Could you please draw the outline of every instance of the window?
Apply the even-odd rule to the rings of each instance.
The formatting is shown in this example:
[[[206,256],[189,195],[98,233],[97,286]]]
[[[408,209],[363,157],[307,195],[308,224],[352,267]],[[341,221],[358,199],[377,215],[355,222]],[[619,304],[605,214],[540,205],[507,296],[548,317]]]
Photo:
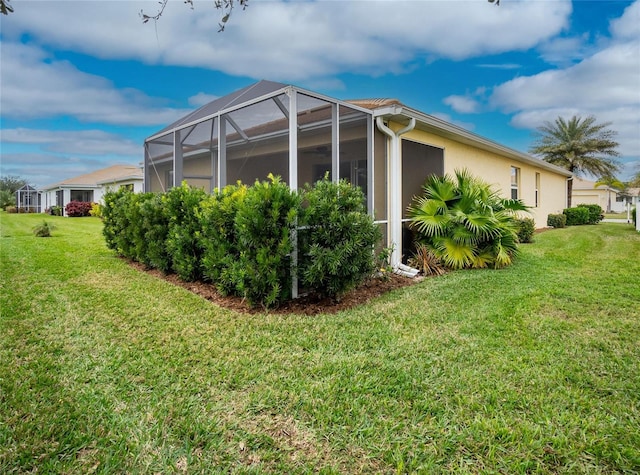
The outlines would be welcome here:
[[[536,208],[540,206],[540,173],[536,173],[535,176],[535,206]]]
[[[520,177],[520,168],[515,167],[511,167],[511,199],[519,199],[519,195],[520,195],[519,191]]]

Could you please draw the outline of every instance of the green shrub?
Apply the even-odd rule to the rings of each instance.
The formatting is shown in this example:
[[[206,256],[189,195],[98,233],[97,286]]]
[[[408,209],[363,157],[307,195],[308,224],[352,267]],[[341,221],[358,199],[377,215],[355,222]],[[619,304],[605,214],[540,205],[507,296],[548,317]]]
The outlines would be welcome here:
[[[140,248],[140,256],[143,263],[148,266],[159,269],[164,273],[168,273],[172,267],[172,262],[171,255],[168,250],[166,242],[169,230],[169,219],[164,204],[163,195],[156,193],[147,193],[141,197],[138,203],[139,209],[138,213],[140,221],[139,224],[143,229],[141,234],[144,240],[144,246]]]
[[[291,297],[292,269],[291,254],[293,250],[291,235],[296,226],[300,201],[299,194],[290,190],[280,179],[270,174],[268,182],[256,182],[254,186],[247,189],[243,204],[237,211],[234,226],[240,253],[239,260],[234,270],[233,280],[239,284],[238,292],[246,298],[251,305],[259,304],[265,307],[274,307]]]
[[[299,234],[299,266],[298,273],[302,287],[312,289],[320,295],[334,298],[339,297],[362,282],[371,275],[376,265],[374,247],[380,239],[381,235],[378,227],[367,213],[364,194],[360,188],[354,187],[344,180],[336,184],[325,178],[312,187],[308,185],[304,191],[304,207],[301,220],[303,227]]]
[[[238,209],[242,206],[247,192],[247,187],[239,183],[235,185],[229,185],[205,199],[202,204],[200,213],[202,258],[202,270],[204,277],[214,283],[223,295],[233,294],[239,289],[241,272],[237,267],[241,255],[235,228],[235,220]]]
[[[576,207],[572,208],[567,208],[563,210],[563,213],[566,217],[566,226],[583,225],[588,224],[590,218],[589,214],[589,210],[585,207]]]
[[[41,224],[34,226],[32,230],[35,236],[38,237],[50,237],[51,235],[51,231],[55,229],[55,225],[48,223],[44,220]]]
[[[7,207],[12,206],[16,203],[16,199],[14,193],[13,193],[9,190],[5,189],[1,189],[3,190],[0,190],[0,209],[5,209],[5,211]]]
[[[195,281],[202,278],[202,271],[200,263],[202,255],[202,249],[200,243],[200,236],[201,230],[199,216],[201,203],[206,197],[205,192],[200,188],[191,187],[184,181],[181,186],[173,188],[163,196],[163,204],[166,210],[169,224],[166,242],[167,251],[171,255],[172,269],[184,281]]]
[[[104,204],[102,210],[104,226],[103,233],[108,248],[113,250],[123,257],[134,259],[136,254],[134,241],[132,237],[132,230],[136,223],[131,220],[130,208],[132,207],[132,202],[135,198],[133,193],[126,189],[122,188],[116,191],[109,191],[103,197]]]
[[[97,217],[101,218],[102,214],[101,213],[102,206],[98,203],[92,203],[91,210],[89,211],[89,215],[93,217]]]
[[[409,210],[411,225],[420,235],[418,239],[428,245],[433,252],[447,267],[457,269],[490,267],[499,268],[509,265],[517,252],[517,226],[515,220],[516,212],[526,211],[527,207],[519,200],[502,199],[488,184],[473,176],[466,170],[456,170],[454,178],[449,175],[442,177],[434,175],[430,176],[423,187],[424,195],[415,199]]]
[[[17,213],[18,211],[17,207],[12,205],[5,207],[5,211],[8,213]]]
[[[604,211],[599,205],[595,204],[581,204],[577,206],[580,208],[586,208],[588,211],[588,215],[587,224],[597,224],[604,219]]]
[[[54,205],[44,211],[53,216],[62,216],[63,212],[63,210],[61,206],[56,206]]]
[[[562,228],[566,227],[567,217],[565,214],[549,214],[547,220],[547,226],[549,226],[555,228]]]
[[[631,211],[631,216],[633,224],[636,225],[637,223],[637,207],[634,207]]]
[[[533,237],[535,230],[535,223],[534,219],[530,218],[517,218],[516,221],[518,229],[517,231],[518,239],[519,243],[530,243],[533,241]]]

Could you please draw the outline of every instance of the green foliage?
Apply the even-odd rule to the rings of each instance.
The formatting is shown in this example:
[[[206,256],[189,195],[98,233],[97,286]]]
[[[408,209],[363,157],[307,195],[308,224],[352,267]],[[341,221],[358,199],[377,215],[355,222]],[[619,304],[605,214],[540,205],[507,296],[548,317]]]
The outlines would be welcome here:
[[[420,234],[419,239],[430,247],[435,255],[448,267],[453,269],[490,267],[499,268],[510,265],[517,252],[517,226],[515,218],[517,211],[526,211],[527,207],[519,200],[503,199],[487,184],[472,175],[466,170],[457,170],[454,177],[447,175],[441,177],[433,175],[428,178],[424,186],[424,196],[416,198],[409,210],[412,228]]]
[[[242,272],[239,268],[240,249],[238,245],[238,238],[236,234],[235,219],[238,209],[243,205],[247,190],[246,186],[239,183],[235,185],[229,185],[205,199],[202,204],[200,212],[202,258],[202,269],[204,277],[214,283],[223,295],[233,294],[240,285]]]
[[[562,228],[566,227],[567,220],[567,216],[564,214],[549,214],[547,220],[547,226],[549,226],[555,228]]]
[[[14,195],[10,190],[2,189],[0,191],[0,209],[5,209],[9,206],[14,206],[16,202],[15,196]]]
[[[597,124],[594,115],[583,118],[576,115],[567,120],[559,116],[553,123],[546,121],[543,126],[538,128],[536,141],[529,151],[534,154],[541,155],[545,161],[562,167],[572,172],[589,173],[599,176],[613,176],[619,169],[619,162],[611,158],[619,155],[617,148],[619,144],[615,141],[616,131],[606,128],[612,123],[608,122]]]
[[[237,211],[234,224],[240,255],[234,279],[239,285],[237,290],[253,305],[259,304],[265,307],[274,307],[291,297],[292,267],[291,255],[293,248],[291,237],[296,226],[301,199],[299,194],[291,191],[279,178],[269,174],[270,181],[257,182],[247,190],[243,204]]]
[[[96,217],[101,218],[102,216],[102,206],[98,203],[92,203],[91,210],[89,211],[89,215],[93,217]]]
[[[166,242],[169,231],[169,217],[164,205],[163,195],[155,193],[148,193],[139,198],[139,208],[138,212],[139,224],[143,230],[140,235],[144,242],[144,246],[140,248],[140,259],[147,266],[159,269],[164,273],[168,273],[172,267],[172,260],[171,255],[167,247]]]
[[[566,217],[566,226],[578,225],[596,224],[604,218],[603,209],[598,205],[581,204],[576,207],[563,209],[563,213]]]
[[[18,176],[9,175],[0,177],[0,191],[7,191],[13,196],[17,190],[28,184],[27,180]]]
[[[533,241],[533,237],[535,230],[535,223],[534,219],[530,218],[517,218],[516,221],[518,228],[517,232],[518,238],[518,243],[530,243]]]
[[[303,287],[313,289],[321,295],[334,298],[339,297],[371,275],[375,267],[375,257],[373,249],[380,238],[380,231],[366,211],[364,194],[361,189],[351,186],[345,179],[336,184],[325,178],[312,187],[307,185],[304,192],[305,205],[301,221],[305,228],[300,232],[299,267],[300,281]]]
[[[35,226],[31,229],[36,237],[51,237],[51,231],[56,229],[55,225],[44,220],[42,223]]]
[[[57,206],[56,205],[52,206],[44,211],[47,212],[53,216],[62,216],[63,214],[63,210],[61,206]]]
[[[202,253],[200,236],[201,232],[199,216],[201,204],[206,195],[202,189],[191,187],[184,181],[181,186],[173,188],[163,196],[163,202],[169,221],[168,235],[166,241],[167,250],[172,257],[172,268],[181,279],[187,281],[194,281],[202,278],[202,272],[200,264]]]
[[[632,220],[635,226],[637,223],[637,207],[635,207],[631,210],[631,214]]]
[[[375,267],[374,246],[379,239],[380,231],[366,212],[362,191],[344,182],[334,184],[326,180],[305,191],[305,207],[302,211],[302,195],[292,191],[278,178],[271,176],[269,182],[258,182],[250,189],[241,184],[228,186],[211,196],[198,189],[190,188],[186,183],[163,194],[135,194],[124,188],[105,194],[102,212],[104,223],[103,233],[109,247],[121,255],[166,272],[173,270],[184,281],[205,279],[215,284],[222,293],[243,296],[250,304],[273,307],[290,298],[293,275],[300,275],[302,286],[325,296],[337,297],[370,276]],[[292,257],[297,226],[302,228],[299,244],[300,266],[297,270]]]
[[[604,211],[599,205],[595,204],[581,204],[577,206],[588,209],[588,215],[587,224],[597,224],[604,219]]]
[[[104,204],[102,211],[104,224],[103,233],[108,248],[114,250],[120,255],[131,259],[135,259],[134,242],[131,230],[135,223],[132,219],[132,214],[129,209],[132,208],[132,202],[135,198],[132,192],[124,188],[114,191],[109,191],[103,197]]]
[[[14,214],[12,213],[17,213],[18,211],[17,207],[15,205],[11,205],[6,207],[5,206],[5,211],[8,213]]]

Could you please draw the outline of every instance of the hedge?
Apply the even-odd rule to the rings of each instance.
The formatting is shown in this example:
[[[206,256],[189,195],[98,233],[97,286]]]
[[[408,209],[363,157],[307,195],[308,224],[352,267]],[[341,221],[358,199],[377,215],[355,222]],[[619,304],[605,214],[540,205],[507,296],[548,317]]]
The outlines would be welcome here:
[[[375,264],[374,248],[380,239],[379,230],[365,210],[363,192],[345,182],[335,183],[324,180],[299,192],[292,191],[277,177],[270,176],[269,181],[257,182],[250,187],[237,183],[210,195],[184,184],[163,194],[145,193],[135,194],[125,189],[105,194],[102,212],[104,224],[103,231],[108,247],[123,256],[166,272],[174,271],[183,281],[204,280],[213,283],[222,293],[241,296],[252,305],[276,307],[291,297],[292,280],[297,277],[306,291],[336,298],[372,274]]]

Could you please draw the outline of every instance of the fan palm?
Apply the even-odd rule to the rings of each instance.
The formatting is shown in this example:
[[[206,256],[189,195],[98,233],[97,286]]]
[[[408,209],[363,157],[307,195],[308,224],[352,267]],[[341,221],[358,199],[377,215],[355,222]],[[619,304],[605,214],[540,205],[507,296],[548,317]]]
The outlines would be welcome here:
[[[611,122],[597,124],[595,116],[589,116],[583,119],[577,115],[568,120],[560,117],[553,122],[545,121],[544,125],[537,129],[537,136],[529,152],[541,156],[546,161],[566,169],[572,173],[581,174],[587,173],[597,176],[611,176],[620,169],[617,161],[611,158],[619,155],[616,149],[619,145],[614,139],[617,132],[607,128]],[[568,206],[571,207],[572,180],[568,180]]]
[[[474,177],[466,170],[456,170],[454,178],[449,175],[441,177],[433,175],[428,178],[423,188],[424,195],[416,198],[409,210],[411,225],[418,233],[420,238],[447,267],[457,269],[461,268],[502,267],[510,264],[517,251],[517,226],[514,218],[519,211],[526,211],[527,207],[519,200],[504,199],[486,183]]]

